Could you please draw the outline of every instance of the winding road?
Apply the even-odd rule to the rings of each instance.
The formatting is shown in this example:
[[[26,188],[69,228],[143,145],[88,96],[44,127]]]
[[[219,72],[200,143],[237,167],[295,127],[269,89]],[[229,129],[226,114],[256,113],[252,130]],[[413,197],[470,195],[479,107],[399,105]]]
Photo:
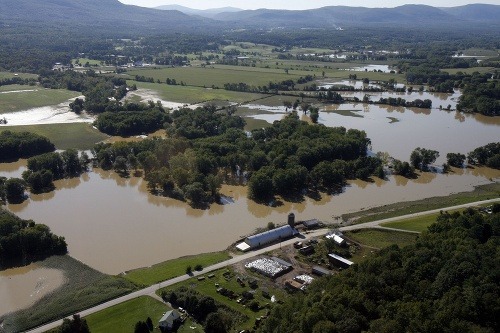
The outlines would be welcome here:
[[[82,317],[92,314],[118,304],[143,296],[152,296],[156,298],[155,292],[161,288],[167,287],[194,277],[232,265],[237,263],[279,248],[282,246],[290,245],[298,240],[294,238],[264,248],[243,254],[205,268],[200,272],[194,271],[192,276],[184,275],[168,280],[159,283],[103,303],[77,313]],[[377,228],[395,230],[397,229],[383,227],[380,225],[385,223],[403,220],[436,213],[447,210],[455,210],[485,204],[500,202],[500,198],[470,203],[416,213],[359,224],[338,227],[339,231],[347,231],[371,228]],[[62,319],[44,325],[28,331],[28,333],[42,333],[62,325]],[[310,239],[324,235],[332,229],[321,229],[303,234],[304,240]]]

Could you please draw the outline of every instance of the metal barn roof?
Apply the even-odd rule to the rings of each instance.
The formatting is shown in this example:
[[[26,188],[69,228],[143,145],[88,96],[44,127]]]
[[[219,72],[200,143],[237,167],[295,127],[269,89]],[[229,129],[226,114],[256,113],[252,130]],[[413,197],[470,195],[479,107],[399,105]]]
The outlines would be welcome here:
[[[277,228],[258,234],[249,237],[244,241],[252,248],[256,247],[276,241],[280,239],[284,239],[288,238],[292,236],[296,233],[296,230],[289,225],[286,225],[281,227]]]

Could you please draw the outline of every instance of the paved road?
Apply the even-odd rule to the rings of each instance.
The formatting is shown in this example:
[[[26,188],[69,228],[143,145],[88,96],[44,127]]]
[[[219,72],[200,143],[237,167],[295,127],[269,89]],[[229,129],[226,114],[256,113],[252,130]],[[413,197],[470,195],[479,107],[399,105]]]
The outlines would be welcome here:
[[[107,308],[138,297],[155,294],[158,289],[172,285],[186,280],[194,276],[203,275],[209,272],[223,268],[265,253],[279,248],[282,246],[290,245],[298,240],[294,238],[265,248],[239,255],[230,259],[208,267],[204,268],[202,272],[198,272],[194,271],[192,276],[185,275],[174,278],[131,293],[79,312],[81,318]],[[338,228],[342,231],[347,231],[370,228],[384,228],[380,224],[399,220],[412,218],[425,215],[437,213],[442,210],[454,210],[484,204],[500,202],[500,198],[460,205],[417,213],[360,224],[345,226]],[[42,333],[59,326],[63,323],[61,319],[44,325],[27,332],[30,333]],[[306,233],[303,236],[305,240],[325,235],[330,229],[322,229]]]

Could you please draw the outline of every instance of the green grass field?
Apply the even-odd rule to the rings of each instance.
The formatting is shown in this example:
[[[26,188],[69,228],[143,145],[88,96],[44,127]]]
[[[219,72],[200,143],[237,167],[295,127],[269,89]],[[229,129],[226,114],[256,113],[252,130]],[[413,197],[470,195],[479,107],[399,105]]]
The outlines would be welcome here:
[[[364,229],[345,233],[347,237],[357,242],[367,246],[378,248],[383,248],[395,244],[401,247],[414,243],[418,235],[411,233],[377,229]]]
[[[194,269],[195,266],[199,264],[206,267],[231,258],[226,252],[213,252],[215,253],[200,254],[200,255],[184,257],[167,261],[147,268],[136,269],[127,273],[124,278],[138,285],[148,286],[166,280],[186,274],[186,269],[189,265]]]
[[[158,69],[150,68],[129,70],[127,73],[132,80],[137,75],[154,78],[155,81],[158,80],[165,82],[167,78],[174,79],[179,83],[184,82],[184,84],[205,87],[216,87],[223,88],[225,83],[238,83],[242,82],[252,86],[263,86],[269,84],[270,81],[275,82],[291,79],[297,80],[301,75],[287,74],[283,71],[280,73],[273,73],[261,68],[252,68],[255,70],[248,70],[247,67],[221,66],[216,67],[208,66],[206,68],[196,67],[156,68]]]
[[[188,86],[182,86],[178,85],[174,86],[165,84],[152,83],[129,81],[127,81],[129,85],[136,84],[138,88],[153,90],[157,92],[162,99],[174,102],[191,104],[195,104],[214,101],[228,101],[238,103],[251,101],[265,97],[266,95],[233,91],[229,91],[222,89],[216,89]]]
[[[149,317],[151,318],[155,327],[157,326],[159,321],[163,314],[172,309],[163,303],[149,296],[144,296],[122,303],[98,312],[85,317],[90,330],[93,333],[109,333],[134,332],[135,324],[139,321],[145,321]],[[161,331],[159,329],[155,329],[156,333]]]
[[[63,271],[67,280],[63,286],[50,294],[44,297],[30,308],[12,313],[4,318],[3,326],[7,332],[20,332],[47,322],[62,318],[103,302],[133,291],[136,287],[132,283],[122,278],[106,275],[95,270],[85,265],[69,256],[53,256],[39,263],[42,267],[61,270]]]
[[[450,74],[455,74],[459,72],[461,72],[467,74],[471,74],[475,72],[484,73],[493,73],[495,69],[494,67],[474,67],[470,68],[457,68],[443,69],[441,70]]]
[[[7,78],[13,78],[17,76],[15,75],[16,73],[18,78],[19,77],[25,79],[34,78],[34,79],[38,78],[38,75],[34,74],[24,73],[4,72],[0,71],[0,80]]]
[[[440,214],[431,214],[415,218],[392,222],[381,224],[381,226],[398,229],[421,232],[427,230],[428,227],[435,222],[437,217]]]
[[[19,126],[12,126],[2,127],[2,130],[9,130],[15,132],[19,132],[26,131],[35,133],[47,137],[50,141],[54,143],[57,149],[67,149],[72,148],[82,150],[87,150],[92,148],[95,143],[105,140],[108,136],[93,128],[92,125],[85,123],[70,123],[68,124],[55,124],[41,125]]]
[[[46,89],[38,87],[31,87],[31,89],[26,89],[28,86],[10,85],[2,88],[5,89],[8,87],[9,90],[4,90],[2,94],[0,94],[0,114],[5,113],[18,111],[32,108],[55,105],[59,104],[80,95],[80,93],[61,89]],[[10,93],[6,93],[6,91],[17,91]],[[26,90],[21,92],[16,92],[19,90]],[[28,91],[30,90],[36,90],[34,91]]]

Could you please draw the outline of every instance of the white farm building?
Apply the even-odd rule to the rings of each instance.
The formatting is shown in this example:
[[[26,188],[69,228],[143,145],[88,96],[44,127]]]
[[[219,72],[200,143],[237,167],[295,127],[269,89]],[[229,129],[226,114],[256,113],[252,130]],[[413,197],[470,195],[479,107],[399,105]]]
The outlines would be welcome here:
[[[246,251],[257,248],[264,245],[272,243],[278,241],[287,239],[293,237],[298,232],[293,227],[289,225],[285,225],[265,232],[254,235],[246,238],[245,241],[235,247],[242,251]]]

